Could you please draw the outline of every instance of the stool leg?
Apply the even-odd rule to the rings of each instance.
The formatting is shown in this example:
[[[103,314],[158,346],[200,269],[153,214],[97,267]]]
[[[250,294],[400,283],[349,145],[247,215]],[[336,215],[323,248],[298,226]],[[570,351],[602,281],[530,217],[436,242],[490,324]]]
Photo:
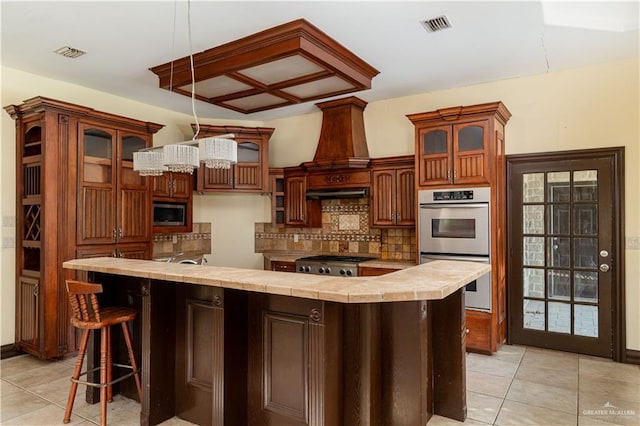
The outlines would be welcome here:
[[[100,398],[101,420],[101,426],[107,426],[107,386],[105,385],[107,382],[107,360],[109,356],[110,346],[108,346],[108,327],[101,328],[100,367]]]
[[[107,356],[108,354],[107,363],[107,384],[112,382],[113,359],[112,350],[113,352],[112,345],[112,336],[111,329],[110,325],[107,329],[107,344],[108,349]],[[112,385],[110,383],[107,388],[107,400],[109,403],[113,402],[113,392]]]
[[[82,335],[77,359],[73,375],[73,379],[78,380],[80,376],[87,347],[89,337],[90,329],[84,329]],[[72,381],[69,394],[65,412],[63,420],[63,423],[69,423],[73,407],[78,385],[78,383]]]
[[[137,372],[138,369],[133,350],[132,345],[132,341],[128,326],[128,323],[124,322],[122,324],[123,334],[127,348],[131,365],[134,371],[136,371],[134,377],[136,384],[139,397],[142,403],[142,391],[140,377],[139,372]]]

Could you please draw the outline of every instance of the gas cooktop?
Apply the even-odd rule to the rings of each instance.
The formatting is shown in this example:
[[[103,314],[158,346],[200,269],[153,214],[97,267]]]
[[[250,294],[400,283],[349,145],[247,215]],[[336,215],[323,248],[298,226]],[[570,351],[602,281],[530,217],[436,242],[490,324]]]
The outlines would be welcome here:
[[[358,263],[374,259],[373,257],[353,256],[327,255],[318,255],[296,259],[302,261],[332,262],[337,262]]]

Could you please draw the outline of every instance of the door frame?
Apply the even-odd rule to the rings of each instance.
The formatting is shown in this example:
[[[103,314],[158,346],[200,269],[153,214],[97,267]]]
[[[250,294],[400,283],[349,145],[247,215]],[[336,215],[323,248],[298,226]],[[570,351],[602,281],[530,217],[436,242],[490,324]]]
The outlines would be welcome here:
[[[507,175],[507,271],[508,282],[512,281],[516,272],[510,268],[514,242],[511,238],[515,226],[522,226],[513,222],[512,216],[509,212],[510,201],[513,197],[513,192],[521,188],[513,188],[509,182],[514,166],[523,163],[540,163],[552,161],[581,160],[599,158],[608,158],[611,163],[611,178],[613,187],[618,189],[612,196],[614,214],[612,227],[613,231],[612,240],[612,246],[617,254],[617,266],[612,269],[611,285],[612,359],[618,362],[627,362],[626,339],[626,321],[625,281],[624,204],[625,197],[624,180],[624,147],[604,148],[510,155],[506,155]],[[514,318],[509,311],[512,305],[518,301],[511,300],[515,297],[507,285],[507,287],[508,309],[507,313],[509,320],[507,334],[507,342],[511,344],[511,324]]]

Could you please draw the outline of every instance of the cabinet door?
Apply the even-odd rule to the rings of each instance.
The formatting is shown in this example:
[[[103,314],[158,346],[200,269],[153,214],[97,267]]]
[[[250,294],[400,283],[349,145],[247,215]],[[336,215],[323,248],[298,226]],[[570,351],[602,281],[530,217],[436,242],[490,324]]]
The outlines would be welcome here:
[[[371,208],[372,220],[372,226],[390,226],[395,224],[396,210],[396,171],[393,169],[385,169],[383,170],[373,170],[372,175]]]
[[[116,130],[103,128],[86,123],[79,123],[79,156],[78,187],[77,244],[81,245],[90,244],[103,244],[114,243],[117,237],[116,216]]]
[[[262,145],[251,141],[238,141],[238,148],[237,152],[238,156],[238,162],[234,167],[233,187],[237,189],[261,189],[263,185],[262,180],[262,170],[260,161]]]
[[[233,189],[233,174],[234,166],[229,169],[214,169],[201,166],[198,171],[198,190],[201,191],[224,189]]]
[[[480,183],[488,183],[489,179],[488,170],[488,120],[478,121],[453,125],[453,168],[454,180],[457,184]]]
[[[395,222],[397,226],[414,226],[415,224],[416,205],[415,194],[415,171],[413,167],[396,169],[396,176],[395,201],[396,205],[395,209],[396,213]]]
[[[124,245],[118,245],[116,253],[118,257],[122,258],[135,259],[151,259],[149,247],[147,244],[126,244]]]
[[[193,176],[188,174],[180,173],[173,173],[171,177],[171,189],[170,196],[177,199],[189,199],[192,193],[192,188]]]
[[[151,215],[150,211],[151,201],[148,180],[133,169],[133,152],[151,145],[148,135],[118,132],[118,172],[117,191],[118,195],[117,212],[117,243],[140,242],[148,242],[151,234],[150,219]]]
[[[272,261],[271,264],[271,271],[290,272],[296,272],[295,262],[283,261]]]
[[[38,351],[39,331],[39,279],[28,277],[19,277],[16,299],[17,303],[16,310],[16,342],[21,349],[25,349],[24,344],[33,351]]]
[[[423,128],[419,130],[418,163],[419,181],[420,185],[436,185],[447,184],[451,182],[451,154],[452,152],[451,129],[450,125]]]
[[[171,184],[172,186],[171,177],[171,172],[165,172],[160,176],[154,176],[151,180],[152,189],[152,193],[153,197],[171,197]]]
[[[295,177],[287,177],[285,180],[285,209],[286,225],[295,226],[305,226],[306,206],[306,176],[297,176]]]

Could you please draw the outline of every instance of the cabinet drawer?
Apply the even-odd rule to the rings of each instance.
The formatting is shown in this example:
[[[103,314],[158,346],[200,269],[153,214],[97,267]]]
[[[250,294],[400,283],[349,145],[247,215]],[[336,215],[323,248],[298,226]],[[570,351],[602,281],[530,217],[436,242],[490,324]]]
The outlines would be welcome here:
[[[290,272],[296,272],[295,263],[296,262],[276,261],[272,261],[271,264],[271,271]]]
[[[391,268],[374,267],[358,266],[358,276],[378,276],[397,271],[399,269]]]
[[[491,354],[491,314],[476,311],[466,310],[466,328],[468,329],[468,333],[466,337],[467,351]]]

